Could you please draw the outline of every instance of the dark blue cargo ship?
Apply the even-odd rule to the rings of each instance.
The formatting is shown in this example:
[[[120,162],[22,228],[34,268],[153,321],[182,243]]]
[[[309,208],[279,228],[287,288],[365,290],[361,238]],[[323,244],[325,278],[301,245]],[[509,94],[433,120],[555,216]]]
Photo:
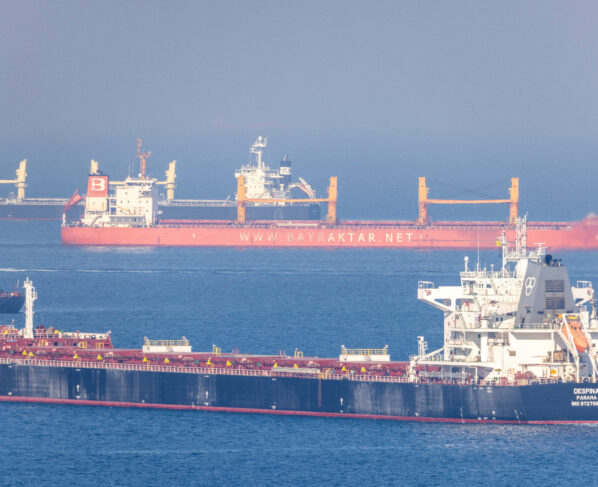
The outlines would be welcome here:
[[[391,361],[388,348],[369,349],[341,347],[339,356],[332,358],[306,357],[297,350],[294,355],[247,355],[237,352],[228,354],[215,347],[209,352],[192,352],[189,340],[145,340],[141,350],[114,349],[109,333],[64,332],[52,327],[33,326],[33,301],[36,296],[30,281],[25,282],[26,307],[25,328],[17,329],[12,324],[0,326],[0,401],[15,401],[263,413],[272,414],[463,422],[556,423],[598,422],[598,384],[596,354],[598,346],[598,322],[594,289],[590,281],[578,281],[572,287],[564,264],[539,248],[533,252],[526,249],[525,220],[518,221],[517,244],[511,249],[503,236],[498,240],[502,248],[502,265],[488,269],[470,265],[466,257],[458,286],[437,286],[424,280],[418,284],[418,298],[444,312],[444,337],[442,347],[429,352],[424,337],[418,337],[418,352],[402,362]]]
[[[203,367],[187,367],[194,370],[177,371],[178,366],[139,366],[137,371],[132,367],[99,365],[87,362],[45,365],[38,359],[16,359],[12,361],[3,358],[0,367],[0,400],[8,401],[165,408],[295,415],[353,417],[423,421],[540,423],[598,422],[598,385],[585,383],[531,383],[527,385],[484,385],[411,382],[388,379],[372,380],[366,376],[310,377],[300,374],[274,373],[243,375],[240,370],[215,370]]]

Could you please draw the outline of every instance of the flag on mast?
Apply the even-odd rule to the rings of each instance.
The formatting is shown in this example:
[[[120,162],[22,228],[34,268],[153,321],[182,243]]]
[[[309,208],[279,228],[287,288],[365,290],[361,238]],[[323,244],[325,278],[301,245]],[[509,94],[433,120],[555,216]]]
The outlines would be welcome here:
[[[77,188],[70,198],[66,203],[63,210],[63,214],[66,214],[66,212],[84,198],[79,194],[79,190]]]

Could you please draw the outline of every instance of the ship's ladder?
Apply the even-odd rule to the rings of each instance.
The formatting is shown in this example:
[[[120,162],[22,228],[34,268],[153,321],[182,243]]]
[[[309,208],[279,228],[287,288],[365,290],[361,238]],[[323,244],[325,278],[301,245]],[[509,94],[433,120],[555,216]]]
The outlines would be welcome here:
[[[467,326],[465,319],[463,316],[463,312],[455,312],[457,319],[460,323],[461,324],[461,328],[465,329]]]
[[[477,310],[480,314],[482,310],[482,306],[477,295],[474,295],[473,298],[475,306],[476,304]]]
[[[494,292],[494,294],[498,296],[498,290],[496,286],[495,281],[491,276],[489,280],[492,287],[492,289]]]

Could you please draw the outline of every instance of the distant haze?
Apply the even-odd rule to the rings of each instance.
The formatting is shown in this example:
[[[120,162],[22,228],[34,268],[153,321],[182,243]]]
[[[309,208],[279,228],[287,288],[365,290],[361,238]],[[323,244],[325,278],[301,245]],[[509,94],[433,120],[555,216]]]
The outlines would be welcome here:
[[[17,1],[0,0],[0,178],[12,178],[19,159],[29,158],[28,196],[69,196],[77,186],[83,191],[90,158],[99,159],[104,170],[120,180],[134,161],[136,136],[153,153],[149,163],[153,175],[161,178],[169,160],[178,160],[177,198],[223,198],[235,191],[233,171],[248,159],[248,147],[259,134],[270,138],[266,159],[273,167],[288,152],[296,176],[304,176],[322,195],[330,175],[339,176],[341,218],[414,219],[417,212],[417,176],[429,176],[432,197],[505,197],[511,176],[521,176],[522,209],[533,219],[576,219],[598,209],[596,194],[598,147],[598,6],[595,2],[552,2],[300,1]],[[431,208],[432,218],[505,218],[507,207],[488,208]],[[0,196],[12,190],[0,186]]]

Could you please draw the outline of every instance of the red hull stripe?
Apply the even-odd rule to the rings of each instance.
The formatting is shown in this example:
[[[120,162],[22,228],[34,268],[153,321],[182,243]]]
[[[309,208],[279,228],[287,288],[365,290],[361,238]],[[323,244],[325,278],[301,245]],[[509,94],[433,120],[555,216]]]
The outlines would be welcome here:
[[[506,424],[589,424],[598,423],[597,420],[568,421],[564,420],[552,421],[526,421],[479,419],[441,418],[382,415],[299,411],[246,408],[222,407],[177,405],[107,401],[79,400],[14,396],[0,396],[0,402],[38,403],[95,406],[148,408],[180,410],[192,410],[216,412],[246,413],[269,414],[297,416],[308,416],[342,418],[352,418],[405,421],[452,423],[483,423]]]

